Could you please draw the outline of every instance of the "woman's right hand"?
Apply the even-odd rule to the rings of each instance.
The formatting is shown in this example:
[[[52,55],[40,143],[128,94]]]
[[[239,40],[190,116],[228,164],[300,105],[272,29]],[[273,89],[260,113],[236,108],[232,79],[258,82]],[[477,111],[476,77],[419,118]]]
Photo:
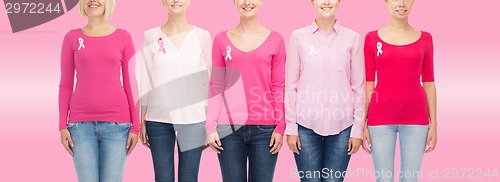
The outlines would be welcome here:
[[[213,132],[213,133],[208,134],[206,138],[206,145],[207,145],[213,150],[219,154],[220,154],[222,150],[223,150],[221,141],[220,140],[219,136],[217,132]]]
[[[364,134],[362,146],[365,151],[369,154],[371,154],[371,141],[368,129],[366,126],[364,129]]]
[[[74,147],[74,144],[71,137],[70,133],[68,129],[63,129],[59,131],[61,132],[60,133],[61,143],[70,155],[73,156],[74,154],[70,147]]]
[[[150,146],[147,135],[146,126],[144,120],[141,123],[141,128],[140,135],[139,139],[140,137],[141,142],[145,147],[150,148]]]
[[[298,135],[288,135],[287,138],[287,142],[290,149],[291,150],[295,153],[298,154],[300,153],[301,147],[300,139]]]

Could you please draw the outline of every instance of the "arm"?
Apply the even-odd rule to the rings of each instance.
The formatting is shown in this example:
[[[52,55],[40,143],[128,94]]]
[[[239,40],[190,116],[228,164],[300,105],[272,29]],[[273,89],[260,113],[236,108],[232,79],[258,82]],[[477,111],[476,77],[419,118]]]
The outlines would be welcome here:
[[[218,44],[218,39],[216,38],[213,43],[212,56],[212,66],[209,90],[208,111],[207,113],[206,130],[207,135],[216,132],[215,128],[221,111],[222,95],[225,89],[225,61],[222,56],[221,51]]]
[[[353,48],[351,52],[351,74],[350,76],[351,80],[350,84],[351,84],[352,91],[354,94],[354,121],[350,136],[350,137],[354,138],[363,139],[363,132],[365,120],[365,102],[366,104],[365,96],[366,92],[365,69],[364,54],[362,49],[362,45],[360,41],[361,41],[358,34],[354,40],[354,44]]]
[[[365,37],[364,52],[365,61],[366,83],[366,93],[365,116],[365,125],[363,135],[363,140],[362,146],[365,151],[370,154],[371,152],[371,141],[367,127],[367,123],[369,106],[371,102],[374,91],[376,75],[375,52],[374,54],[373,47],[370,47],[371,42],[369,34]],[[374,96],[377,97],[377,95]]]
[[[71,137],[70,133],[67,129],[67,124],[69,108],[69,104],[73,91],[75,70],[73,49],[70,43],[71,38],[68,32],[64,38],[64,39],[61,51],[61,76],[59,88],[59,121],[60,139],[63,146],[72,157],[74,153],[69,146],[74,147],[74,144]]]
[[[296,98],[297,92],[298,82],[300,78],[300,64],[301,64],[299,55],[297,39],[296,34],[292,33],[287,50],[286,69],[285,73],[286,77],[285,82],[285,113],[286,127],[285,134],[290,135],[298,136],[298,132],[296,104]]]
[[[426,98],[428,110],[429,118],[429,130],[427,139],[427,143],[428,147],[426,151],[427,153],[432,151],[435,149],[437,142],[437,98],[436,89],[434,81],[434,73],[433,58],[434,52],[432,36],[429,33],[429,40],[426,45],[426,49],[422,66],[422,72],[421,79],[424,90],[426,94]]]
[[[204,61],[206,66],[207,78],[208,78],[206,83],[203,84],[209,85],[210,76],[212,64],[212,43],[211,45],[212,40],[210,35],[207,31],[206,34],[204,37],[204,39],[202,45],[202,52]],[[205,102],[205,111],[208,112],[208,102]],[[205,91],[208,92],[208,91],[209,90]]]
[[[72,40],[69,32],[64,38],[64,39],[61,51],[61,64],[60,62],[61,69],[61,73],[59,89],[59,130],[66,129],[67,127],[68,114],[70,109],[69,106],[69,102],[70,102],[74,87],[75,68],[74,61],[74,54],[73,49],[70,43]]]
[[[141,67],[140,90],[140,96],[141,94],[140,101],[141,109],[140,113],[141,113],[140,119],[141,125],[140,138],[143,145],[149,148],[148,138],[147,137],[146,126],[145,122],[149,100],[150,95],[153,87],[153,83],[151,73],[152,73],[153,55],[152,48],[151,50],[152,43],[146,31],[144,34],[142,48],[142,52],[141,50],[142,56]]]
[[[137,83],[135,73],[135,60],[132,58],[135,53],[135,48],[132,39],[131,35],[127,32],[124,38],[124,48],[122,64],[122,70],[123,84],[124,90],[126,94],[129,106],[129,110],[132,123],[131,132],[137,135],[140,131],[139,114],[136,105],[135,99],[138,98],[138,94]]]
[[[279,44],[276,52],[272,59],[271,76],[271,93],[272,91],[275,119],[275,123],[276,127],[274,131],[275,132],[283,135],[286,126],[285,122],[284,111],[284,100],[285,82],[284,84],[285,78],[284,79],[285,74],[286,50],[283,38],[280,36]]]

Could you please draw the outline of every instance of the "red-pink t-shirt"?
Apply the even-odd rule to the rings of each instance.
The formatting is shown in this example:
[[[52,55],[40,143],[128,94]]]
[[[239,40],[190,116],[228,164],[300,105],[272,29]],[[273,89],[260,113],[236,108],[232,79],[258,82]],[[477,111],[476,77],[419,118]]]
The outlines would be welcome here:
[[[122,29],[118,29],[110,35],[97,37],[87,36],[79,29],[69,31],[64,38],[61,53],[61,76],[59,94],[59,108],[60,114],[59,125],[59,129],[63,129],[67,127],[67,122],[89,122],[93,121],[112,122],[132,122],[131,132],[135,133],[139,133],[139,114],[134,100],[138,95],[138,89],[135,74],[135,63],[131,59],[135,53],[135,49],[132,40],[131,35],[126,31]],[[75,90],[74,88],[75,70],[77,81]]]
[[[364,51],[365,52],[366,82],[372,82],[376,81],[376,86],[373,93],[369,107],[367,124],[372,126],[377,125],[400,124],[427,125],[429,121],[428,109],[426,99],[426,94],[420,82],[434,82],[433,63],[433,43],[431,34],[427,32],[423,32],[420,38],[415,42],[405,45],[394,45],[384,42],[378,35],[378,31],[372,31],[366,35]]]

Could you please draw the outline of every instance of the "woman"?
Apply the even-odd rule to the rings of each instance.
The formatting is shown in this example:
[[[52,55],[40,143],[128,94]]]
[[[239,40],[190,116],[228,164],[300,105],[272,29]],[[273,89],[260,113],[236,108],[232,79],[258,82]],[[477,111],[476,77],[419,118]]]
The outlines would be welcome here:
[[[216,36],[213,46],[213,69],[211,77],[209,108],[206,125],[208,145],[218,153],[223,180],[231,182],[242,181],[247,181],[247,161],[249,162],[248,181],[254,181],[263,182],[272,181],[278,152],[281,147],[285,124],[283,114],[284,71],[285,61],[285,48],[283,39],[281,35],[262,26],[259,22],[257,16],[263,2],[262,0],[235,0],[234,3],[240,15],[240,22],[238,26],[230,30],[222,32]]]
[[[316,12],[316,20],[309,26],[296,30],[292,34],[287,51],[286,76],[286,97],[285,101],[287,126],[286,131],[289,148],[293,151],[299,173],[311,172],[312,176],[301,176],[301,182],[343,181],[346,169],[350,160],[350,156],[358,151],[362,142],[365,114],[365,76],[363,54],[358,33],[340,25],[335,18],[335,13],[340,5],[340,0],[312,0],[311,2]],[[330,175],[321,175],[326,168]]]
[[[178,182],[194,182],[198,180],[198,174],[201,156],[205,140],[206,101],[208,97],[208,73],[207,68],[211,63],[211,38],[209,32],[188,23],[186,19],[186,12],[191,0],[161,0],[168,13],[168,19],[165,24],[145,31],[143,49],[144,61],[141,82],[141,94],[145,95],[141,99],[141,117],[142,125],[140,138],[145,146],[150,148],[153,160],[156,181],[175,181],[174,164],[174,157],[175,141],[177,141],[179,161],[178,165]]]
[[[408,23],[408,18],[415,0],[384,0],[385,4],[389,8],[391,17],[388,25],[380,30],[371,32],[366,35],[364,53],[365,51],[367,90],[367,101],[368,105],[367,124],[364,135],[366,142],[362,146],[367,152],[371,152],[376,172],[377,182],[394,181],[394,177],[399,177],[400,181],[417,181],[421,174],[420,170],[423,158],[424,152],[430,152],[435,149],[437,138],[436,103],[436,91],[434,82],[433,63],[433,43],[431,34],[414,28]],[[398,133],[401,151],[401,173],[394,174],[394,163],[396,140]],[[375,81],[378,81],[374,90]]]
[[[79,181],[121,181],[127,155],[131,153],[137,143],[140,123],[134,100],[137,90],[137,85],[135,77],[135,64],[131,57],[136,53],[130,34],[125,30],[113,27],[107,21],[115,6],[115,0],[79,0],[80,15],[88,18],[88,24],[82,28],[69,31],[64,38],[61,54],[61,77],[59,95],[59,105],[60,115],[59,126],[61,138],[61,142],[73,159]],[[77,82],[75,92],[73,89],[75,70],[77,74]],[[123,79],[123,87],[120,80]]]

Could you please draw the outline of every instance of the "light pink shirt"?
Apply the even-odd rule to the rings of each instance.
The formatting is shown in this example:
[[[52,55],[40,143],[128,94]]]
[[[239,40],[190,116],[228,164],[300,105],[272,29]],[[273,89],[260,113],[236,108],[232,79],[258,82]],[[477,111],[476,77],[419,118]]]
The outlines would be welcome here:
[[[352,125],[350,137],[362,138],[364,125],[365,111],[365,69],[363,51],[360,41],[360,34],[336,23],[327,37],[314,21],[310,26],[295,30],[292,34],[287,51],[285,88],[286,92],[285,105],[286,110],[285,115],[287,125],[285,131],[286,135],[298,135],[298,124],[310,129],[321,136],[335,135]]]

